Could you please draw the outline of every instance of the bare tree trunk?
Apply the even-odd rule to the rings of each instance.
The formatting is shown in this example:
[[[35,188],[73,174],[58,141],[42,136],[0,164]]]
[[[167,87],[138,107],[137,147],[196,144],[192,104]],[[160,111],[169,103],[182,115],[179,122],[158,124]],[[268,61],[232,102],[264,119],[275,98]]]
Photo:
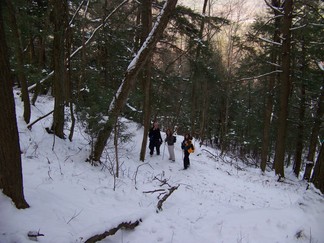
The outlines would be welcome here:
[[[53,88],[55,98],[54,107],[53,121],[52,128],[54,134],[60,138],[65,138],[64,131],[64,120],[65,116],[64,111],[64,107],[66,99],[65,82],[65,47],[64,43],[65,39],[65,35],[67,24],[67,9],[68,9],[66,0],[52,0],[53,11],[51,14],[51,19],[54,24],[54,45],[53,49],[54,55],[53,54],[54,62],[54,90]]]
[[[319,155],[318,156],[315,167],[314,166],[314,171],[312,176],[311,181],[317,189],[318,188],[323,194],[324,192],[324,143],[322,143]]]
[[[298,178],[300,171],[302,163],[302,157],[304,146],[303,147],[304,133],[305,114],[306,108],[306,85],[304,84],[304,80],[302,80],[302,83],[300,89],[300,96],[299,117],[297,133],[297,138],[295,155],[295,159],[293,167],[295,175]],[[305,69],[307,64],[306,61],[306,51],[304,41],[303,39],[302,46],[302,63],[301,72],[302,72],[301,76],[302,78],[306,76]]]
[[[284,14],[282,28],[282,36],[283,40],[282,45],[282,72],[280,76],[280,104],[278,120],[278,126],[276,144],[274,166],[275,164],[275,172],[280,178],[285,177],[284,170],[284,163],[286,142],[287,126],[288,111],[288,107],[290,92],[291,81],[290,76],[291,73],[290,68],[290,62],[291,40],[291,30],[293,10],[293,0],[286,0],[284,6]]]
[[[199,71],[196,63],[195,62],[199,63],[199,59],[201,55],[201,48],[200,44],[198,44],[193,68],[192,81],[192,95],[191,99],[192,103],[191,108],[191,134],[195,136],[196,128],[196,117],[201,106],[198,101],[199,97],[197,93],[199,89],[198,87],[200,79]],[[205,18],[202,18],[202,20],[200,24],[200,30],[198,36],[198,38],[202,40],[203,38],[203,34],[205,27]],[[208,0],[204,0],[202,12],[202,15],[205,17]],[[198,136],[200,137],[200,133]]]
[[[302,84],[301,90],[301,94],[299,112],[299,117],[297,133],[297,138],[295,156],[294,167],[293,165],[294,172],[297,178],[298,178],[300,172],[302,161],[303,146],[303,142],[304,136],[303,137],[304,131],[305,116],[306,104],[306,96],[305,98],[306,89],[304,84]]]
[[[116,122],[122,110],[125,105],[130,92],[134,86],[137,76],[139,72],[143,67],[150,56],[157,42],[160,38],[169,21],[169,19],[176,5],[177,0],[167,0],[165,3],[163,8],[149,36],[133,60],[129,65],[126,71],[124,80],[122,82],[115,96],[110,105],[109,109],[108,120],[104,126],[99,132],[95,145],[93,153],[90,157],[90,160],[99,161],[107,141],[111,133],[113,126]]]
[[[322,86],[321,90],[321,94],[318,101],[318,106],[314,124],[312,128],[312,130],[308,152],[307,161],[305,171],[303,178],[305,180],[309,180],[311,177],[311,172],[313,168],[314,164],[317,142],[318,135],[321,127],[322,122],[322,118],[324,114],[324,86]]]
[[[2,12],[3,6],[3,2],[0,2],[0,78],[0,106],[2,110],[2,113],[0,117],[0,171],[0,189],[2,189],[3,193],[12,199],[18,209],[28,208],[29,206],[24,197],[23,186],[23,180],[20,151],[19,138],[16,118],[15,105],[12,87],[12,79],[10,71],[10,67],[8,58],[7,47],[3,22]]]
[[[18,69],[17,68],[18,73],[19,81],[21,85],[22,101],[23,99],[24,107],[24,114],[23,114],[25,122],[28,124],[30,121],[31,114],[30,101],[28,90],[27,80],[24,71],[24,65],[23,54],[21,45],[20,40],[20,36],[17,24],[16,17],[15,18],[16,13],[15,9],[11,1],[7,0],[6,1],[6,3],[9,10],[9,16],[11,29],[14,36],[13,41],[14,39],[14,44],[17,61]]]
[[[142,79],[144,94],[144,109],[143,119],[144,129],[142,142],[140,154],[140,160],[143,161],[145,160],[145,157],[147,145],[148,132],[150,127],[151,105],[151,74],[152,64],[149,58],[143,69],[142,75],[141,79]],[[142,24],[143,28],[141,38],[141,46],[149,34],[152,27],[152,12],[151,8],[152,4],[152,0],[142,0],[142,9],[141,14]]]
[[[274,87],[276,82],[277,76],[278,75],[274,76],[270,76],[269,81],[266,98],[266,102],[264,116],[264,121],[263,134],[261,154],[261,170],[264,172],[266,168],[266,165],[269,153],[270,137],[271,119],[271,115],[273,111],[273,107]],[[275,30],[273,38],[273,41],[279,43],[280,41],[280,31],[279,33],[280,20],[278,17],[279,13],[276,11],[274,11],[275,19]],[[271,54],[271,59],[272,63],[277,63],[278,57],[278,52],[275,48]],[[277,9],[280,5],[280,1],[278,0],[272,0],[272,6]],[[274,71],[278,68],[274,67],[273,66],[272,71]]]

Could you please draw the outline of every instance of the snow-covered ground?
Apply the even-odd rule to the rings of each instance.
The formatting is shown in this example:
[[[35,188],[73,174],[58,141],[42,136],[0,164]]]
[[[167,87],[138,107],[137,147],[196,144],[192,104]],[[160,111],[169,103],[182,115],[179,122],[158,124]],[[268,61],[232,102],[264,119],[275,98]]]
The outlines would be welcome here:
[[[0,243],[18,243],[31,242],[27,235],[29,231],[35,231],[45,235],[38,237],[38,242],[55,243],[83,242],[90,237],[116,227],[123,222],[134,222],[141,219],[140,223],[134,230],[120,230],[113,236],[108,237],[100,242],[135,243],[164,243],[273,243],[277,242],[284,243],[324,243],[324,197],[312,187],[306,190],[308,184],[294,177],[290,169],[286,170],[286,179],[284,183],[277,182],[277,178],[272,171],[262,175],[259,168],[249,168],[233,157],[219,157],[219,151],[204,146],[200,148],[196,142],[196,152],[190,156],[192,166],[187,170],[183,170],[182,157],[180,146],[183,137],[177,136],[175,164],[169,161],[167,149],[162,144],[160,156],[148,157],[144,163],[139,161],[139,154],[142,137],[142,128],[133,122],[122,119],[127,128],[127,132],[133,135],[131,141],[120,145],[119,151],[120,177],[115,179],[112,172],[115,157],[113,148],[109,146],[104,155],[103,165],[92,166],[84,160],[90,155],[89,138],[80,126],[76,128],[73,141],[56,139],[43,129],[51,125],[51,115],[34,125],[31,131],[27,129],[22,117],[22,108],[20,100],[16,99],[22,157],[25,197],[31,208],[23,210],[16,209],[9,198],[0,193]],[[45,114],[53,108],[53,102],[47,97],[40,97],[32,111],[32,121]],[[157,210],[158,203],[169,189],[180,185],[162,204],[162,211]]]

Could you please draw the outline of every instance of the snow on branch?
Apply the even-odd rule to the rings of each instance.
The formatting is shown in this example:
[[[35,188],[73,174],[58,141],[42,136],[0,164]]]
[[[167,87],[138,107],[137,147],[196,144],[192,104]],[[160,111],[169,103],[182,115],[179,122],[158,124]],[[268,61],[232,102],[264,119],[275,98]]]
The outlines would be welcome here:
[[[70,59],[74,57],[79,51],[83,49],[83,47],[87,45],[92,39],[96,33],[99,29],[106,25],[107,20],[115,13],[116,13],[118,9],[119,9],[130,0],[125,0],[117,6],[104,20],[102,24],[101,24],[95,28],[91,35],[84,44],[84,45],[79,46],[76,50],[75,49],[68,59]],[[39,82],[32,85],[28,87],[28,91],[30,91],[34,89],[37,85],[38,84],[40,84],[44,82],[51,77],[54,73],[54,71],[51,71],[48,75],[39,81]],[[71,21],[69,24],[71,25]]]
[[[322,71],[324,71],[324,66],[323,62],[319,62],[317,63],[319,67]]]
[[[123,90],[124,86],[126,82],[126,77],[129,76],[133,76],[129,74],[133,72],[137,72],[138,69],[139,71],[139,66],[140,66],[146,61],[142,60],[147,58],[147,52],[150,52],[150,48],[153,48],[153,44],[154,46],[158,40],[159,36],[155,36],[160,34],[159,28],[165,29],[165,25],[164,27],[159,23],[163,23],[162,18],[170,18],[166,16],[170,10],[171,9],[173,9],[177,2],[177,0],[169,0],[165,2],[163,7],[158,15],[153,27],[146,39],[139,50],[130,63],[127,68],[125,76],[115,95],[110,104],[109,107],[108,111],[111,112],[115,107],[118,99]]]
[[[271,4],[266,0],[264,0],[267,6],[269,7],[274,11],[283,15],[284,14],[282,10],[284,9],[279,7],[274,6]]]
[[[262,37],[258,37],[259,39],[268,43],[275,45],[281,46],[283,44],[267,39]]]
[[[78,12],[79,12],[83,5],[86,0],[83,0],[79,5],[77,9],[69,22],[69,26],[72,27],[72,24]],[[87,2],[87,7],[89,3],[89,0]]]
[[[278,73],[282,73],[282,70],[276,70],[268,73],[262,74],[258,76],[251,77],[245,78],[240,79],[239,81],[249,80],[258,79],[262,77],[268,76],[274,74]]]

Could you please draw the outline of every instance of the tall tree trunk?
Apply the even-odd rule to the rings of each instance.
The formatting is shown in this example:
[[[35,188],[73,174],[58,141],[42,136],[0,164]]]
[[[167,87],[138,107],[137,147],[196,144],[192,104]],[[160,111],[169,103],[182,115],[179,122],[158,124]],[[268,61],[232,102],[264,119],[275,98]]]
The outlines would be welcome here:
[[[0,189],[2,189],[4,194],[11,198],[15,204],[17,208],[21,209],[30,207],[25,200],[23,190],[23,181],[21,161],[19,139],[16,117],[14,97],[12,87],[12,78],[11,76],[6,43],[5,36],[2,13],[3,6],[3,2],[0,2],[0,78],[0,106],[2,110],[2,113],[0,117],[0,171]]]
[[[311,172],[313,168],[317,144],[317,140],[318,136],[321,126],[322,122],[322,118],[324,115],[324,86],[322,86],[321,90],[321,94],[318,101],[318,106],[314,124],[312,128],[312,130],[309,147],[308,150],[307,161],[305,171],[303,178],[305,180],[309,180],[311,177]]]
[[[261,171],[265,172],[267,160],[269,155],[270,136],[271,122],[271,117],[273,110],[274,89],[277,78],[277,75],[273,74],[275,75],[270,76],[267,91],[265,109],[264,116],[264,120],[263,135],[261,153]],[[280,19],[278,18],[279,12],[274,9],[275,20],[274,27],[275,31],[273,36],[273,40],[276,44],[280,42],[280,33],[279,29],[280,25]],[[271,63],[277,63],[278,59],[278,51],[274,45],[271,55]],[[280,0],[272,0],[272,6],[276,9],[278,9],[280,5]],[[277,67],[273,66],[271,71],[276,71]]]
[[[140,160],[144,162],[146,153],[148,132],[150,127],[151,107],[151,70],[152,64],[149,58],[143,69],[142,75],[141,79],[142,79],[144,94],[144,112],[143,119],[144,129],[142,142],[140,154]],[[141,44],[142,45],[149,34],[152,27],[152,12],[151,8],[152,4],[152,0],[142,0],[142,12],[141,16],[143,29],[142,31]]]
[[[304,136],[303,137],[304,131],[305,114],[306,106],[306,99],[305,95],[306,91],[305,84],[302,84],[301,90],[301,94],[299,112],[299,117],[297,134],[297,138],[295,156],[294,167],[293,165],[294,172],[297,178],[298,178],[300,172],[302,161],[303,146],[303,142]]]
[[[192,76],[192,92],[191,103],[192,101],[191,108],[191,131],[192,135],[195,135],[196,129],[196,117],[198,113],[199,115],[199,107],[201,107],[201,103],[200,105],[198,101],[199,99],[198,91],[199,89],[199,81],[201,80],[200,76],[199,65],[199,61],[201,54],[201,46],[199,43],[196,50],[195,60],[193,62],[193,72],[191,78]],[[205,18],[202,18],[202,20],[200,24],[200,30],[198,36],[199,39],[202,40],[205,27]],[[204,0],[202,11],[202,16],[205,16],[208,0]],[[200,137],[200,133],[198,136]]]
[[[299,119],[298,123],[297,136],[297,137],[294,166],[293,165],[294,173],[298,179],[299,175],[302,163],[302,157],[304,146],[303,147],[304,133],[305,114],[306,108],[306,86],[304,82],[304,80],[302,80],[302,82],[300,90],[300,96]],[[306,72],[305,71],[307,63],[306,62],[306,52],[304,40],[302,40],[302,59],[301,76],[302,78],[306,76]]]
[[[280,76],[280,104],[278,120],[278,126],[276,144],[274,166],[275,164],[275,172],[280,178],[285,177],[284,170],[284,164],[286,141],[287,128],[288,108],[289,99],[291,82],[290,75],[291,73],[290,68],[291,34],[291,30],[293,10],[293,0],[286,0],[284,4],[284,14],[282,28],[282,32],[281,30],[283,40],[282,45],[282,72]]]
[[[67,25],[67,0],[52,0],[53,10],[51,14],[51,19],[54,25],[54,45],[53,49],[54,69],[54,95],[55,99],[52,129],[55,135],[61,138],[65,138],[64,131],[64,120],[65,116],[64,112],[65,98],[66,100],[65,93],[66,95],[65,86],[65,43],[64,45],[65,37],[65,32]]]
[[[324,143],[322,143],[319,155],[318,156],[315,167],[314,166],[314,171],[312,176],[311,181],[317,189],[318,188],[323,194],[324,192]]]
[[[21,45],[20,40],[20,36],[16,19],[16,12],[14,7],[11,1],[7,0],[6,1],[6,2],[9,12],[9,17],[10,21],[9,21],[12,32],[14,36],[13,41],[15,42],[14,44],[17,61],[18,70],[18,76],[21,87],[22,98],[24,106],[24,112],[23,116],[26,123],[28,124],[30,121],[31,114],[30,101],[28,90],[27,80],[24,71],[24,65],[23,54]]]
[[[172,14],[178,0],[167,0],[164,5],[150,34],[135,57],[129,65],[126,71],[124,80],[122,82],[115,96],[110,105],[108,113],[108,120],[104,126],[99,132],[97,139],[95,143],[93,154],[90,156],[90,160],[99,161],[107,141],[116,122],[121,112],[125,105],[130,92],[134,86],[137,76],[139,72],[143,67],[150,56],[157,42],[160,38],[169,21],[169,19]]]

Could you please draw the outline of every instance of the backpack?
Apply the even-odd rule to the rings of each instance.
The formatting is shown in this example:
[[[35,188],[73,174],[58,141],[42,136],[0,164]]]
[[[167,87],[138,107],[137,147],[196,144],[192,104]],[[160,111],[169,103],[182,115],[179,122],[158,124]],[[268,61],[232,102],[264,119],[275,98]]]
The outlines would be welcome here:
[[[193,144],[191,144],[190,148],[188,150],[189,153],[194,153],[194,151],[195,149]]]

